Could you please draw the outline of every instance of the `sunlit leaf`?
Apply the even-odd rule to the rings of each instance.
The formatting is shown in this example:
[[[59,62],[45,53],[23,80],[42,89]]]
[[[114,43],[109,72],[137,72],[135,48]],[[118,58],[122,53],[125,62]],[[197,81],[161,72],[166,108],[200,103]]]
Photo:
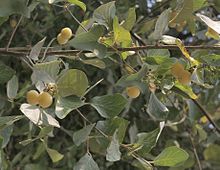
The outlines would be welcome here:
[[[166,148],[155,158],[153,162],[155,164],[153,165],[160,166],[167,166],[172,167],[177,165],[178,164],[187,160],[189,156],[187,152],[182,149],[175,146],[171,146],[171,147]]]
[[[54,163],[60,161],[62,158],[63,160],[64,155],[58,152],[58,151],[47,147],[46,149],[48,154],[49,155],[51,159]]]
[[[38,60],[39,55],[43,46],[46,39],[46,37],[43,38],[43,39],[38,42],[38,43],[33,46],[29,55],[30,58],[34,60]]]
[[[118,130],[116,130],[113,135],[112,138],[112,139],[108,148],[107,149],[106,160],[110,161],[111,162],[119,161],[121,158],[120,146],[119,143],[117,134]]]
[[[14,99],[16,97],[18,89],[18,79],[16,75],[14,75],[7,83],[7,95],[9,99]]]
[[[133,29],[132,28],[134,25],[136,21],[136,15],[135,8],[129,8],[128,14],[126,19],[122,26],[127,30],[129,31]]]
[[[75,69],[70,69],[64,73],[58,80],[57,82],[58,90],[58,94],[63,97],[66,97],[71,95],[82,96],[86,90],[88,86],[88,80],[86,75],[83,71]]]

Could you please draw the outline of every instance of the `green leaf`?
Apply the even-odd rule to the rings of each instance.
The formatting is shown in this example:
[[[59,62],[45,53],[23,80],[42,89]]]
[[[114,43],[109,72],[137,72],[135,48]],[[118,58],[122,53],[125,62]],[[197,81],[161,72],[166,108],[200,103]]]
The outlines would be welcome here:
[[[175,146],[171,146],[171,147],[166,148],[155,158],[153,162],[155,164],[153,165],[160,166],[167,166],[172,167],[177,165],[178,164],[187,160],[189,156],[187,152],[182,149]]]
[[[203,153],[205,160],[215,163],[219,164],[220,160],[219,153],[220,155],[220,146],[216,144],[210,144],[204,151]]]
[[[78,6],[85,12],[86,10],[86,5],[82,2],[78,0],[69,0],[67,1]]]
[[[82,129],[81,129],[78,131],[74,132],[73,136],[73,140],[76,145],[76,146],[80,146],[81,144],[82,143],[86,141],[88,137],[91,132],[92,129],[94,128],[95,124],[91,124],[91,125],[86,126]]]
[[[113,21],[113,25],[114,37],[114,42],[122,46],[122,47],[126,47],[130,46],[132,41],[131,36],[129,31],[128,31],[120,25],[119,24],[118,18],[116,15]]]
[[[158,128],[150,132],[146,133],[145,132],[139,133],[137,135],[137,140],[133,145],[131,150],[129,154],[133,153],[134,151],[138,151],[138,153],[140,153],[142,155],[150,152],[153,147],[155,147],[157,142],[164,127],[165,122],[160,122],[160,128]]]
[[[31,77],[32,81],[34,84],[39,81],[43,81],[45,83],[50,83],[55,82],[55,81],[57,78],[58,74],[60,70],[60,67],[61,61],[57,60],[53,60],[55,61],[51,61],[42,63],[38,63],[34,65],[33,72]]]
[[[138,160],[136,161],[131,165],[133,165],[140,169],[141,170],[153,170],[153,166],[149,163],[143,158],[137,158],[139,157],[135,158]]]
[[[136,19],[136,15],[135,8],[129,8],[128,14],[126,19],[122,26],[127,30],[129,31],[132,30],[133,26],[135,25]]]
[[[112,162],[119,161],[121,158],[120,145],[118,139],[118,130],[116,130],[113,135],[112,138],[112,139],[108,148],[107,149],[106,160]]]
[[[209,55],[201,56],[200,59],[207,64],[211,66],[214,66],[219,67],[220,65],[220,55],[215,54],[211,54]]]
[[[6,126],[5,128],[1,129],[0,133],[0,137],[1,136],[3,140],[1,146],[1,148],[5,148],[7,145],[9,141],[13,131],[13,125],[9,125],[11,126]]]
[[[88,60],[83,60],[81,61],[85,64],[91,65],[97,67],[101,69],[105,69],[106,65],[105,62],[101,61],[103,60],[97,59],[86,59]]]
[[[0,84],[3,84],[10,80],[15,73],[15,71],[0,61]]]
[[[33,46],[29,55],[29,58],[35,61],[38,60],[39,55],[43,46],[46,39],[46,37],[43,38],[43,39],[38,42],[38,43]]]
[[[94,21],[101,25],[103,25],[107,28],[112,29],[112,21],[115,16],[116,11],[115,2],[116,1],[112,1],[112,2],[107,3],[100,6],[94,11],[93,16]]]
[[[107,118],[112,118],[116,116],[124,109],[126,104],[127,104],[127,101],[122,95],[118,94],[113,94],[115,95],[110,95],[98,96],[94,97],[91,101],[91,105],[95,108],[102,117]]]
[[[107,48],[103,45],[98,42],[98,39],[103,35],[104,31],[104,30],[103,26],[97,25],[95,26],[94,26],[87,32],[79,34],[71,40],[68,43],[72,46],[78,49],[84,50],[88,50],[91,51],[99,57],[101,58],[105,57],[107,50]]]
[[[58,152],[58,151],[47,147],[46,149],[48,154],[53,162],[54,163],[60,161],[62,158],[63,160],[64,155]]]
[[[8,17],[0,17],[0,26],[9,19],[8,18]]]
[[[128,121],[124,119],[119,117],[115,117],[115,118],[104,121],[98,121],[96,127],[101,130],[106,134],[109,136],[113,136],[113,135],[117,128],[118,130],[118,137],[119,143],[122,143],[123,140],[126,132],[127,127],[129,123]]]
[[[19,14],[23,15],[28,16],[29,14],[28,8],[26,4],[27,4],[27,0],[11,0],[3,1],[4,0],[0,1],[0,17],[6,17],[12,14]]]
[[[75,69],[70,69],[67,71],[58,79],[57,84],[58,90],[58,94],[62,96],[62,97],[66,97],[71,95],[82,96],[86,90],[88,86],[88,80],[86,75],[83,71]]]
[[[14,116],[8,116],[0,117],[0,127],[4,126],[5,125],[9,126],[13,124],[15,122],[23,118],[24,118],[24,116],[18,115]]]
[[[14,75],[7,83],[7,95],[9,99],[14,99],[16,97],[18,90],[18,79],[16,75]]]
[[[75,165],[73,170],[100,170],[97,164],[93,159],[91,154],[87,153],[75,164],[77,165]]]
[[[174,87],[171,89],[175,91],[175,92],[179,92],[179,94],[182,94],[183,92],[183,96],[187,96],[189,98],[193,99],[197,99],[197,95],[193,92],[191,87],[187,85],[184,85],[178,82],[176,82]]]
[[[159,40],[165,32],[167,29],[169,20],[169,16],[171,11],[171,9],[166,9],[168,10],[163,11],[160,15],[157,21],[156,22],[155,29],[153,33],[149,36],[149,38],[155,40]]]
[[[40,109],[39,107],[24,103],[20,107],[21,112],[30,120],[35,124],[39,126],[41,125],[45,125],[47,126],[49,125],[60,128],[59,122],[54,118],[50,115],[45,112],[45,111]]]
[[[160,101],[154,93],[151,93],[147,109],[148,114],[149,114],[154,118],[158,119],[163,120],[166,118],[169,111],[167,107]]]
[[[194,3],[193,0],[189,1],[188,0],[184,0],[182,6],[181,10],[179,12],[170,22],[171,23],[175,23],[179,24],[182,23],[187,22],[187,23],[192,34],[195,34],[195,18],[193,14]]]
[[[84,103],[79,97],[73,96],[68,96],[70,97],[61,98],[63,97],[58,97],[56,104],[55,113],[58,118],[62,119],[66,117],[71,111],[76,109],[84,105]]]

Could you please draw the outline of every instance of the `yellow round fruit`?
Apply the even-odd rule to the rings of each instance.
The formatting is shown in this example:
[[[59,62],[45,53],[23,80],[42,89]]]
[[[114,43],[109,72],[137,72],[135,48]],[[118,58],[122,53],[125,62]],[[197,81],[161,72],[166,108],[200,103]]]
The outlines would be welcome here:
[[[183,84],[187,85],[188,84],[191,82],[191,73],[189,71],[185,70],[183,70],[181,76],[180,76],[177,78],[180,83]]]
[[[127,87],[126,90],[127,95],[131,98],[137,98],[140,94],[140,89],[136,86],[129,86],[131,87]]]
[[[178,62],[177,62],[172,66],[171,71],[171,73],[174,77],[178,79],[180,76],[181,78],[182,73],[184,70],[184,66]]]
[[[68,41],[69,40],[65,38],[60,34],[62,33],[58,34],[57,38],[57,42],[61,45],[63,45],[67,43]]]
[[[200,119],[200,121],[202,124],[206,124],[208,121],[207,117],[206,116],[202,116]]]
[[[61,35],[64,39],[68,39],[69,40],[72,36],[72,30],[70,28],[66,27],[65,29],[64,27],[61,31]]]
[[[53,101],[53,97],[47,92],[41,92],[38,98],[39,104],[42,108],[48,108],[50,105],[51,107],[51,105]]]
[[[26,95],[26,99],[29,104],[34,105],[38,104],[39,100],[38,102],[39,93],[35,90],[31,90],[29,91],[28,91]]]
[[[17,24],[17,21],[15,19],[11,19],[10,22],[10,26],[13,28],[15,28]]]

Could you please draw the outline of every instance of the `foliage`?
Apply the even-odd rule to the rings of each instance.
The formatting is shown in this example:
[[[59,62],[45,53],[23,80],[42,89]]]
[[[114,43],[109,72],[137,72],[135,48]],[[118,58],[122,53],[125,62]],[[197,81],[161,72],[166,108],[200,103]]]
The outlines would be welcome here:
[[[125,170],[136,170],[166,169],[170,170],[199,169],[219,169],[220,142],[219,138],[220,112],[220,80],[220,54],[218,45],[220,30],[219,17],[220,5],[217,0],[210,1],[200,0],[137,0],[133,1],[125,0],[118,1],[96,0],[1,0],[0,5],[0,100],[0,169],[5,170],[15,169],[34,170],[105,170],[110,169]],[[50,101],[46,97],[39,102],[38,98],[34,98],[35,102],[31,103],[26,99],[26,94],[31,90],[36,90],[37,96],[45,91]],[[46,106],[43,102],[49,102]]]

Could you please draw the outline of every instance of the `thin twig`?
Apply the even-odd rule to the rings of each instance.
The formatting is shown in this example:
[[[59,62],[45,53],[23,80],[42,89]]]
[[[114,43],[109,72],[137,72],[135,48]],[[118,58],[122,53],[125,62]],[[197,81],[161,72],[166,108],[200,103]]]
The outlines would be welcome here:
[[[214,122],[209,114],[202,106],[197,100],[193,99],[192,100],[196,106],[200,109],[203,115],[206,116],[206,117],[213,126],[215,130],[219,133],[220,133],[220,129],[216,123]]]
[[[87,28],[84,27],[81,23],[72,13],[69,8],[69,7],[68,5],[65,9],[67,10],[72,17],[80,26],[84,31],[88,32]]]
[[[194,142],[192,137],[190,133],[190,139],[193,149],[194,154],[199,168],[199,170],[202,170],[202,168],[198,155]]]
[[[23,15],[22,15],[19,20],[12,33],[10,38],[6,47],[6,51],[8,51],[9,47],[16,32],[20,23],[21,23],[22,18],[23,20]]]
[[[93,124],[92,122],[85,117],[79,109],[76,109],[76,110],[82,118],[88,122],[88,123]],[[110,137],[101,130],[95,126],[94,128],[101,134],[106,138],[108,138]]]

